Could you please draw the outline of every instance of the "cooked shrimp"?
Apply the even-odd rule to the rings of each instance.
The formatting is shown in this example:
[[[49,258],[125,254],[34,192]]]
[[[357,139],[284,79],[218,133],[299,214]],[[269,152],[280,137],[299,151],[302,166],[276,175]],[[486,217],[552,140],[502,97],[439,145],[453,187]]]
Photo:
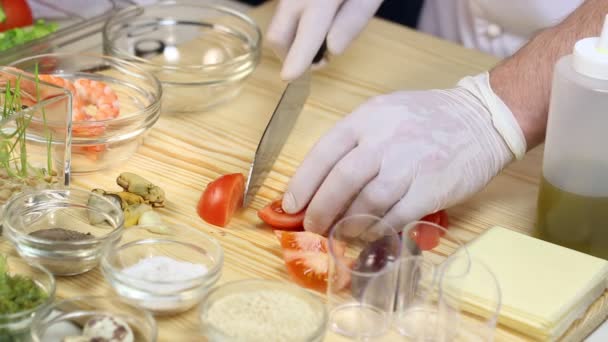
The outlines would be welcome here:
[[[77,79],[74,83],[77,93],[77,94],[81,101],[80,106],[78,109],[83,111],[95,120],[102,120],[114,118],[119,115],[119,102],[116,93],[106,83],[87,79]],[[96,107],[96,112],[94,109],[92,114],[91,112],[86,110],[93,105]]]

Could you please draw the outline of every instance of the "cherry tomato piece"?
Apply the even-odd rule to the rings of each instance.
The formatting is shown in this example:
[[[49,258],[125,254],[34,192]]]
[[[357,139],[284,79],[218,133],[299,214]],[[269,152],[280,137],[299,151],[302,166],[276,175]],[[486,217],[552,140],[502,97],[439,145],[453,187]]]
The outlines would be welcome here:
[[[197,212],[200,217],[207,222],[216,226],[225,227],[230,221],[237,209],[241,207],[243,201],[245,182],[244,176],[240,173],[236,173],[222,176],[208,184],[201,196],[197,206]]]
[[[295,231],[299,231],[303,230],[303,222],[305,214],[305,211],[303,210],[295,214],[287,214],[282,208],[282,199],[277,199],[265,207],[258,211],[258,217],[267,224],[274,228],[284,230]]]
[[[33,17],[32,12],[26,0],[0,0],[0,5],[5,14],[6,18],[4,21],[0,22],[0,31],[5,31],[13,28],[29,26],[33,24]]]

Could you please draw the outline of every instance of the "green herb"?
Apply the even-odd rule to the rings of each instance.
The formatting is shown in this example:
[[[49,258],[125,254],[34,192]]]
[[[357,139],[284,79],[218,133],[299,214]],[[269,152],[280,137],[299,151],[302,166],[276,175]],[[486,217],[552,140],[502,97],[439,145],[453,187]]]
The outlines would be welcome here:
[[[0,33],[0,52],[28,42],[48,35],[54,32],[58,29],[58,25],[55,23],[47,23],[43,20],[37,20],[34,25],[25,27],[15,28]],[[3,16],[0,13],[0,18]]]
[[[20,275],[15,275],[11,276],[8,272],[8,266],[5,256],[0,256],[0,315],[11,314],[17,313],[35,308],[44,302],[48,296],[44,290],[31,279]]]
[[[9,177],[16,178],[24,178],[29,177],[32,173],[36,176],[42,178],[53,173],[51,149],[52,145],[52,135],[47,123],[46,113],[43,107],[41,110],[45,137],[47,145],[46,148],[47,155],[46,166],[46,170],[33,167],[28,163],[27,146],[27,130],[34,115],[33,111],[24,111],[22,106],[21,95],[21,77],[19,74],[12,84],[9,76],[5,76],[7,79],[4,86],[4,90],[0,97],[0,105],[4,106],[0,112],[0,121],[5,121],[10,119],[14,119],[14,129],[8,133],[4,130],[0,130],[0,165],[6,172]],[[35,67],[35,89],[37,102],[40,102],[40,95],[38,71],[38,64]]]

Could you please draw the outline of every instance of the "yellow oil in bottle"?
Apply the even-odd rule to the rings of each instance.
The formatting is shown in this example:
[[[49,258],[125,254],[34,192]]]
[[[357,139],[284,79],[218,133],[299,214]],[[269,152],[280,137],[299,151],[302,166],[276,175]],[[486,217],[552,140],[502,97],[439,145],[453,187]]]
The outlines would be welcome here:
[[[608,260],[608,197],[599,197],[585,196],[569,192],[559,188],[543,177],[541,182],[537,208],[537,221],[535,236],[541,239]]]

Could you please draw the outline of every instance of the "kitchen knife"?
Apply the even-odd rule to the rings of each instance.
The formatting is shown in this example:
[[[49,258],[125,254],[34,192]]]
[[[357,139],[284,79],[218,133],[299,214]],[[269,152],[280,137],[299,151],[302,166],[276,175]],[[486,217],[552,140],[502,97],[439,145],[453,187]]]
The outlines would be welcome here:
[[[308,70],[296,79],[288,83],[266,127],[258,145],[253,161],[250,167],[249,173],[245,189],[243,206],[247,207],[261,186],[272,167],[285,142],[290,134],[309,95],[310,91],[310,70]],[[323,43],[313,60],[313,65],[322,60],[326,51],[326,42]]]

